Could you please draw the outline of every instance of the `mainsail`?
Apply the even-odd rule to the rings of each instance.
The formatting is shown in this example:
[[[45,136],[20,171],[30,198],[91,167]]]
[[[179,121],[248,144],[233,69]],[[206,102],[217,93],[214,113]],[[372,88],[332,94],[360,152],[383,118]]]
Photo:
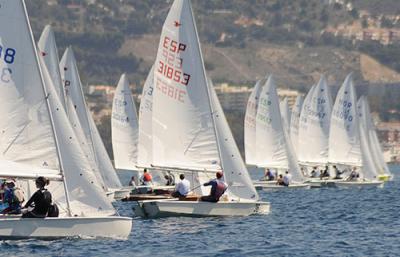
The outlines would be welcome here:
[[[332,104],[331,96],[329,90],[325,77],[322,75],[319,82],[312,91],[311,95],[306,97],[307,99],[304,105],[304,113],[301,114],[302,120],[302,124],[299,136],[300,137],[299,152],[299,160],[301,163],[316,164],[325,164],[328,162],[329,136],[330,122],[331,118]]]
[[[258,107],[259,99],[262,87],[262,80],[258,80],[248,100],[245,117],[244,128],[244,135],[245,155],[245,159],[247,164],[252,165],[257,165],[256,154],[256,116]]]
[[[144,85],[142,95],[141,101],[139,109],[139,128],[138,151],[138,165],[145,167],[150,167],[152,163],[153,158],[152,141],[152,111],[154,88],[154,65],[150,71]]]
[[[152,160],[154,166],[169,167],[178,167],[192,169],[220,170],[221,168],[216,135],[213,122],[203,62],[197,33],[192,13],[190,1],[184,0],[176,0],[173,4],[164,24],[155,64],[154,79],[153,109],[152,116],[153,156],[158,156]]]
[[[329,162],[332,163],[359,166],[363,165],[362,164],[360,142],[360,134],[358,117],[356,105],[356,93],[353,85],[352,74],[349,74],[345,80],[337,95],[335,103],[333,107],[331,118],[331,124],[329,136]]]
[[[285,144],[286,144],[280,111],[279,104],[279,99],[276,91],[274,79],[271,75],[261,90],[260,96],[256,119],[256,134],[257,166],[263,167],[287,169],[288,165],[286,149]]]
[[[115,92],[112,109],[111,125],[112,127],[112,142],[115,166],[118,169],[133,170],[137,164],[138,136],[138,122],[135,104],[130,89],[128,80],[124,73],[121,77]]]

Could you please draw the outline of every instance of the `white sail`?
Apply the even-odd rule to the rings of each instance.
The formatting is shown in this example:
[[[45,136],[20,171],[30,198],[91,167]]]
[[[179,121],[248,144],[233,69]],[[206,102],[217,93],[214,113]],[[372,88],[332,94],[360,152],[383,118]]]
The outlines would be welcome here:
[[[298,95],[296,99],[295,104],[293,107],[292,112],[290,124],[290,136],[295,153],[298,155],[298,144],[299,128],[300,116],[303,103],[304,100],[302,95]]]
[[[299,136],[300,137],[299,152],[299,161],[303,163],[316,164],[326,164],[328,161],[329,137],[330,121],[331,120],[332,104],[331,96],[329,90],[325,77],[321,76],[319,83],[315,86],[309,99],[304,107],[304,113],[302,113],[302,125]]]
[[[54,83],[55,89],[62,103],[64,109],[66,109],[64,92],[59,66],[59,57],[57,47],[53,30],[50,25],[46,25],[38,42],[38,49],[39,53],[43,58],[43,60],[49,72],[51,78]]]
[[[337,95],[335,103],[333,107],[331,118],[331,124],[329,138],[329,162],[331,163],[351,165],[358,166],[362,166],[360,143],[359,126],[358,115],[356,105],[356,93],[354,88],[351,73],[346,78]]]
[[[252,165],[256,165],[256,117],[259,99],[259,96],[261,92],[262,86],[262,80],[258,80],[248,100],[245,117],[244,128],[244,135],[245,155],[245,159],[247,164]]]
[[[279,99],[276,91],[274,79],[271,75],[262,89],[259,102],[256,119],[256,134],[257,166],[263,167],[287,169],[288,167],[288,163],[285,143],[285,139],[282,122],[279,105]]]
[[[91,116],[86,104],[78,71],[75,58],[71,47],[68,47],[61,60],[60,65],[61,74],[64,84],[67,107],[72,105],[78,117],[81,127],[86,138],[86,141],[89,146],[90,151],[87,155],[91,155],[97,165],[96,176],[98,182],[103,184],[108,189],[121,187],[121,184],[113,167],[105,148],[93,119]]]
[[[291,113],[290,108],[288,103],[288,99],[285,97],[280,103],[280,108],[282,120],[282,124],[284,128],[287,135],[290,135],[290,127]]]
[[[299,123],[298,134],[297,149],[298,157],[299,161],[306,158],[303,157],[304,151],[304,149],[307,149],[308,143],[308,138],[305,137],[307,129],[308,129],[308,117],[310,112],[311,102],[316,85],[313,85],[310,89],[305,98],[301,110]]]
[[[358,101],[358,106],[360,122],[361,122],[366,130],[366,137],[367,137],[371,153],[372,156],[377,169],[377,173],[382,174],[391,175],[387,165],[384,160],[383,155],[377,135],[375,129],[372,119],[368,101],[366,97],[362,96]]]
[[[292,175],[293,181],[300,182],[303,180],[297,161],[297,157],[295,153],[289,137],[288,131],[283,126],[283,122],[279,105],[279,98],[275,86],[274,78],[271,75],[268,79],[261,92],[260,97],[256,120],[257,162],[258,166],[263,167],[274,168],[288,170]]]
[[[135,104],[130,89],[128,80],[124,73],[121,77],[115,92],[112,109],[112,116],[111,120],[112,130],[112,143],[114,155],[114,161],[116,169],[123,169],[130,170],[134,169],[137,164],[138,133],[138,121]]]
[[[243,161],[233,136],[230,129],[214,88],[213,88],[211,80],[209,80],[209,86],[211,93],[212,107],[214,114],[214,118],[216,129],[219,148],[220,150],[221,162],[224,174],[225,182],[229,185],[228,189],[231,196],[249,200],[259,200],[259,198],[247,170],[246,166]]]
[[[191,1],[183,0],[175,0],[164,24],[161,35],[156,61],[154,75],[154,85],[152,126],[153,138],[153,155],[158,157],[152,161],[157,166],[215,170],[221,168],[218,151],[217,141],[212,118],[203,61],[197,33],[191,9]]]
[[[361,155],[362,161],[362,168],[360,173],[364,179],[373,180],[377,180],[377,175],[378,175],[376,167],[370,150],[371,150],[370,145],[368,141],[367,134],[367,129],[364,122],[360,122],[359,126]]]
[[[87,164],[74,137],[73,131],[69,124],[49,74],[44,64],[39,65],[36,49],[27,16],[24,2],[20,0],[2,2],[0,10],[0,42],[4,53],[0,61],[0,69],[3,75],[0,84],[2,88],[0,92],[0,107],[3,113],[0,123],[0,128],[2,132],[0,143],[2,148],[0,162],[9,161],[21,165],[20,168],[27,165],[31,167],[32,176],[42,169],[51,170],[57,170],[59,175],[62,168],[71,202],[70,203],[72,215],[82,216],[82,211],[87,215],[102,215],[114,212],[113,207],[99,191],[97,184],[92,184],[90,173],[86,172]],[[62,198],[65,203],[65,190]],[[46,172],[39,175],[50,175]],[[21,174],[15,173],[16,178]],[[41,65],[43,69],[43,76],[41,70]]]
[[[152,145],[153,147],[152,138],[152,111],[154,88],[154,66],[152,66],[144,85],[139,110],[139,128],[138,151],[138,165],[144,167],[149,167],[152,163],[153,158],[153,154]]]

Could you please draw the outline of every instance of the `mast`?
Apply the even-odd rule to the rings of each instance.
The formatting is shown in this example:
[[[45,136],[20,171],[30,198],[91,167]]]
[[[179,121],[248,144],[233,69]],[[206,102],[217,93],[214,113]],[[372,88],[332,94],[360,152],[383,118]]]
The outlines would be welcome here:
[[[59,143],[57,137],[57,133],[54,126],[54,122],[49,101],[48,100],[49,95],[46,89],[45,82],[43,76],[42,68],[41,67],[39,58],[37,53],[37,49],[34,43],[34,39],[30,23],[27,12],[26,5],[24,0],[21,0],[23,8],[24,8],[25,19],[26,19],[32,44],[36,59],[36,63],[37,63],[40,76],[45,97],[44,97],[48,111],[54,139],[58,158],[59,159],[60,171],[62,178],[67,206],[67,213],[71,218],[71,211],[69,195],[68,187],[65,178],[64,173],[63,162],[59,146]]]

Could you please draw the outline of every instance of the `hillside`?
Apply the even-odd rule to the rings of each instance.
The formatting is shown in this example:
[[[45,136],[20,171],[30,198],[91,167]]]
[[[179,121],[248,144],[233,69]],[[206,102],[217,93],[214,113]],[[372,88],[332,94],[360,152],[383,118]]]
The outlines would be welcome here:
[[[327,28],[333,28],[361,20],[358,15],[361,9],[372,9],[378,2],[387,9],[395,10],[398,6],[395,0],[370,1],[354,1],[355,9],[347,9],[343,1],[313,0],[253,0],[249,1],[235,0],[211,0],[205,1],[193,0],[193,7],[205,56],[206,66],[214,80],[231,82],[236,84],[245,83],[254,83],[256,79],[268,73],[276,74],[282,85],[289,87],[306,86],[314,82],[319,73],[325,73],[331,77],[332,84],[341,81],[347,72],[354,70],[360,80],[368,79],[361,76],[359,57],[359,50],[365,54],[371,51],[374,57],[400,71],[396,59],[390,58],[395,49],[383,56],[380,46],[371,46],[353,45],[347,41],[322,32]],[[171,0],[156,0],[145,1],[137,0],[113,1],[101,0],[26,0],[36,38],[40,36],[42,28],[48,23],[52,24],[56,32],[59,50],[63,51],[67,45],[73,45],[77,56],[83,80],[88,83],[114,83],[122,72],[127,72],[131,80],[139,84],[144,79],[155,56],[160,30],[170,5]]]

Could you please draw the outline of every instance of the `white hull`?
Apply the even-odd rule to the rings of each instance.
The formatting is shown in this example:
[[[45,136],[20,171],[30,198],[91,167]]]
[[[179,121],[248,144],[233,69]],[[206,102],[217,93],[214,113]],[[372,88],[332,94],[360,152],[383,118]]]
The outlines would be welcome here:
[[[127,239],[131,231],[132,225],[132,218],[112,216],[110,217],[76,217],[54,218],[46,218],[42,219],[32,218],[0,218],[0,239],[11,239],[34,238],[44,238],[48,239],[70,237],[93,238],[104,238]]]
[[[114,198],[115,200],[119,200],[126,197],[130,195],[130,192],[135,188],[133,187],[123,187],[125,188],[116,189],[114,192]]]
[[[311,186],[311,188],[313,188],[318,187],[316,188],[323,187],[336,187],[336,183],[346,181],[343,179],[322,179],[322,180],[318,178],[315,178],[305,182]]]
[[[272,185],[275,185],[277,181],[275,180],[270,181],[264,180],[254,180],[252,181],[254,186]]]
[[[235,202],[222,202],[214,203],[198,201],[179,201],[175,199],[173,200],[140,201],[139,201],[137,206],[133,207],[135,214],[142,217],[149,218],[153,218],[173,216],[192,216],[196,217],[209,216],[247,216],[255,214],[268,214],[270,211],[270,204],[266,202],[255,202],[251,201]]]
[[[276,185],[276,183],[272,184],[257,185],[255,186],[257,190],[283,190],[300,189],[310,189],[310,185],[301,183],[302,184],[291,184],[288,186]]]
[[[383,181],[340,181],[342,182],[337,182],[336,185],[337,187],[352,188],[359,188],[378,187],[383,187],[384,183]]]

